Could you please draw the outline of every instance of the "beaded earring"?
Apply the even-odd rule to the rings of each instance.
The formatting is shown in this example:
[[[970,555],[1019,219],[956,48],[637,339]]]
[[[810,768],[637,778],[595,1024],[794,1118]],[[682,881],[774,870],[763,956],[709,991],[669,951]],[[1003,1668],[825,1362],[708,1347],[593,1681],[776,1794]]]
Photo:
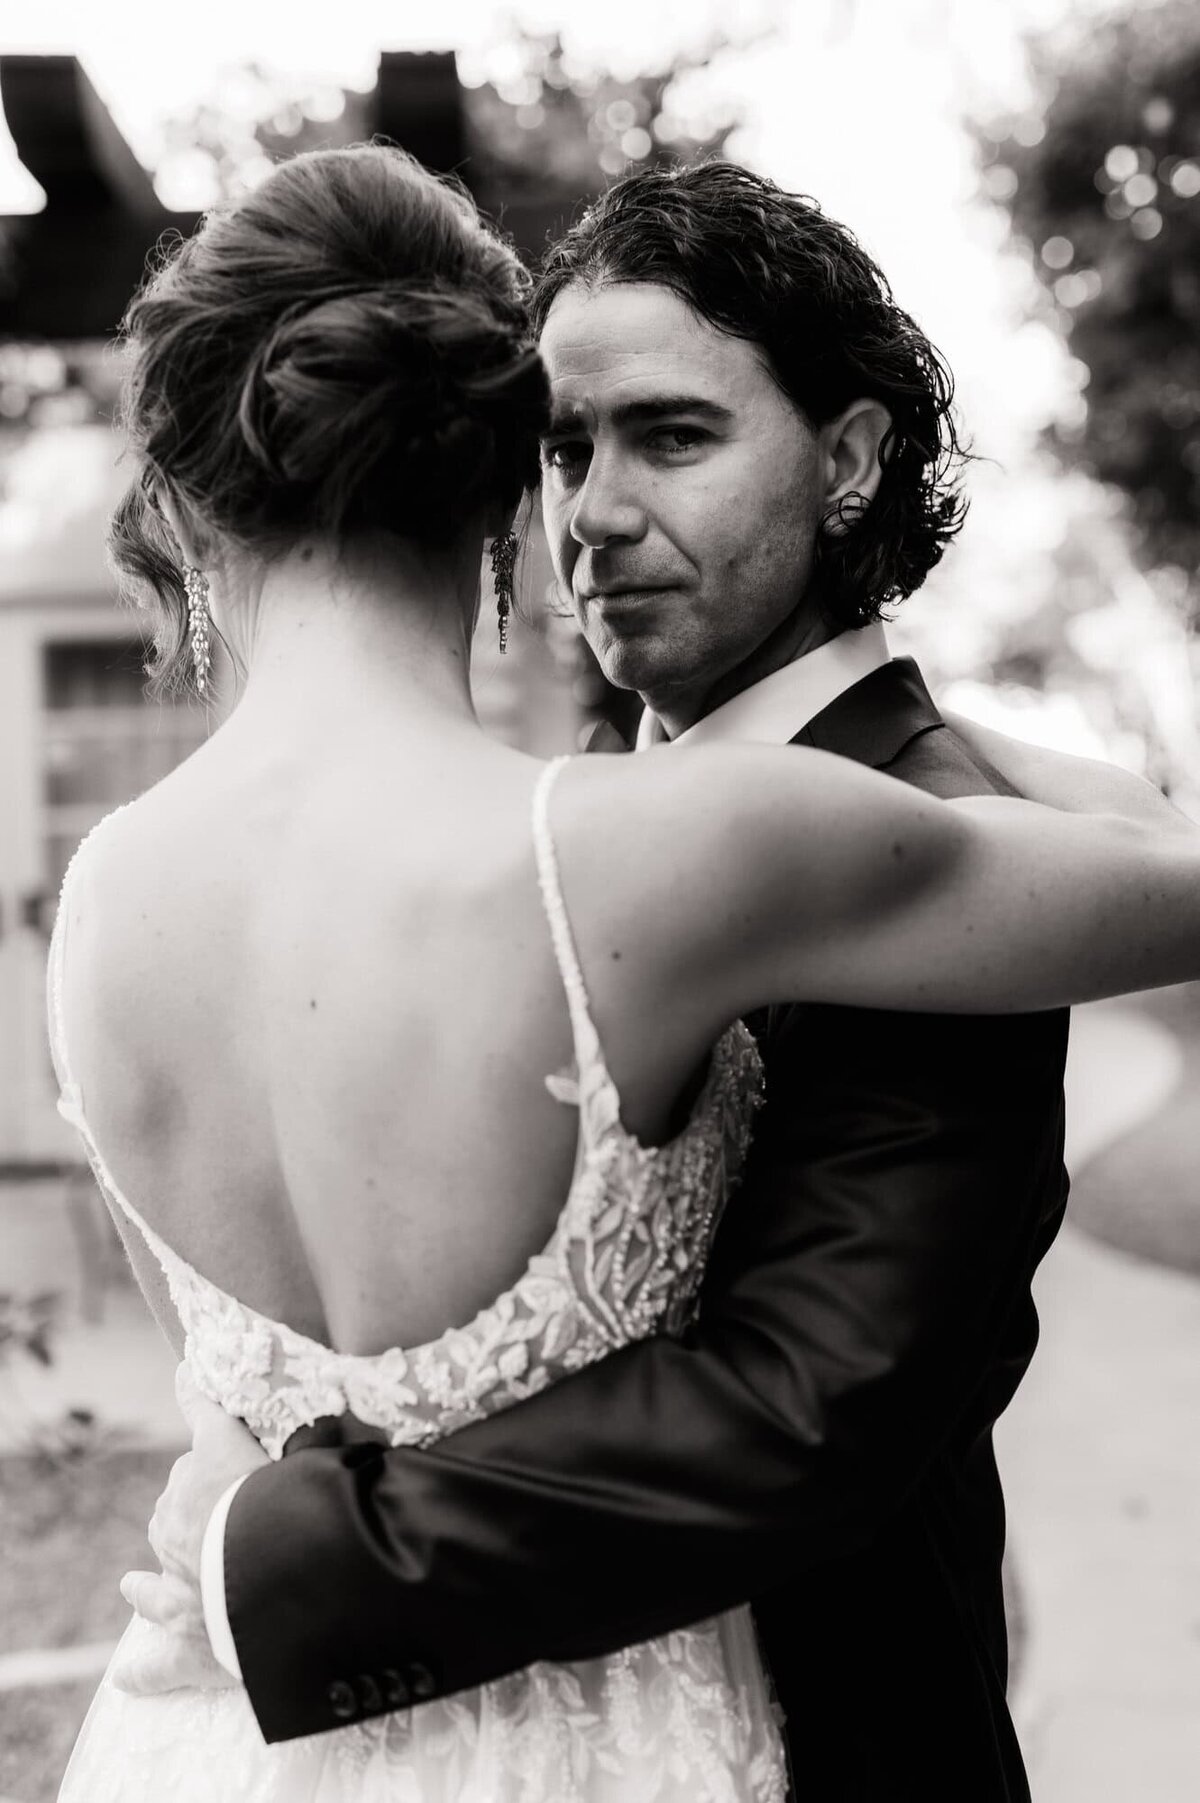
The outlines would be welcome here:
[[[205,573],[196,567],[184,564],[184,584],[187,597],[190,641],[197,688],[202,699],[206,697],[210,664],[210,628],[209,585]]]
[[[517,549],[517,541],[512,531],[498,535],[493,541],[490,555],[497,610],[500,654],[504,655],[507,651],[509,618],[512,606],[514,568]]]

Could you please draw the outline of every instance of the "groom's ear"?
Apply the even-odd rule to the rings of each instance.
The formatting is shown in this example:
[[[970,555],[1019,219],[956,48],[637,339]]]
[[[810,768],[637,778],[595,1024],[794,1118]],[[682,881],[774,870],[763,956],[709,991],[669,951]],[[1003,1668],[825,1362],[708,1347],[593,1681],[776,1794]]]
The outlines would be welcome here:
[[[854,508],[859,509],[874,499],[882,475],[881,448],[892,424],[891,414],[881,402],[865,398],[854,401],[821,429],[826,461],[827,482],[824,505],[827,530],[836,533],[847,530],[848,520],[839,519],[839,510],[854,497],[860,497]]]

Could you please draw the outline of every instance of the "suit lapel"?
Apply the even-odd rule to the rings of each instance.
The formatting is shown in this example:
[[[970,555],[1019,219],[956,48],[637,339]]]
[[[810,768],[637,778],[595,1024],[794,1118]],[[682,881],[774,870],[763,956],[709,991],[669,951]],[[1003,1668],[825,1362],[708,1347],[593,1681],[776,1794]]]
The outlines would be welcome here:
[[[914,660],[902,657],[878,668],[845,691],[816,716],[790,741],[844,756],[880,769],[893,761],[913,738],[945,725],[928,692]]]

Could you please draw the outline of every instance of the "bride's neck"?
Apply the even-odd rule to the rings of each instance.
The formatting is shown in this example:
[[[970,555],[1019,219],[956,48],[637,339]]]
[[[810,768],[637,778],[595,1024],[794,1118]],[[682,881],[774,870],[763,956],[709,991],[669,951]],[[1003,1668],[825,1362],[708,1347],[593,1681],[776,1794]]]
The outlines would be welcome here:
[[[228,640],[240,681],[237,712],[244,719],[269,713],[275,720],[332,721],[342,712],[358,718],[378,708],[410,719],[416,709],[473,718],[470,690],[470,644],[478,603],[481,545],[469,541],[434,553],[395,539],[335,549],[316,543],[300,543],[245,584],[219,625]]]

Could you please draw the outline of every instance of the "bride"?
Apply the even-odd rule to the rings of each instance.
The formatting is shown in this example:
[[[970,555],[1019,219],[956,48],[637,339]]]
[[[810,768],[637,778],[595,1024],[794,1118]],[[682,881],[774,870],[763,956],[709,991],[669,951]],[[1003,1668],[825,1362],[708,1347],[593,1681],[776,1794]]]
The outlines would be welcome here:
[[[528,331],[521,269],[463,196],[394,150],[370,147],[296,157],[179,249],[132,307],[125,417],[140,473],[113,529],[117,563],[159,597],[161,676],[206,665],[204,596],[246,680],[232,716],[190,760],[91,834],[67,874],[51,956],[50,1028],[66,1116],[80,1132],[150,1304],[201,1393],[246,1421],[271,1456],[330,1416],[353,1438],[425,1445],[638,1337],[687,1323],[717,1220],[738,1178],[761,1088],[757,1052],[739,1017],[781,997],[925,1010],[1025,1010],[1200,975],[1200,837],[1190,827],[991,800],[947,804],[827,754],[742,747],[544,764],[488,741],[472,712],[468,669],[485,539],[503,533],[536,473],[547,386]],[[60,1794],[73,1803],[539,1799],[755,1803],[785,1795],[782,1743],[745,1609],[605,1659],[547,1667],[317,1737],[266,1745],[241,1687],[139,1698],[102,1683]]]

